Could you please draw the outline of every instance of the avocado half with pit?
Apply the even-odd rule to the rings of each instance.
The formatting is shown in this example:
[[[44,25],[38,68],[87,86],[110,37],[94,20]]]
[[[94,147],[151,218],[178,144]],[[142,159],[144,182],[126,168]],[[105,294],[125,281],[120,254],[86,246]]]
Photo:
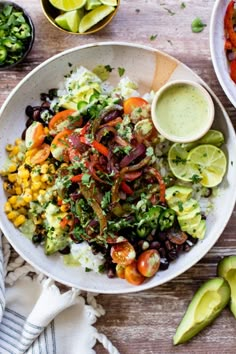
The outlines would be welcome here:
[[[229,284],[231,290],[230,305],[230,309],[236,319],[236,256],[232,255],[233,256],[228,256],[223,258],[218,264],[217,269],[217,275],[225,279]]]
[[[228,303],[230,298],[230,288],[227,282],[222,278],[213,278],[204,283],[198,290],[195,294],[187,309],[187,310],[177,329],[176,333],[174,336],[173,341],[174,345],[184,343],[190,339],[197,334],[207,326],[214,321]]]

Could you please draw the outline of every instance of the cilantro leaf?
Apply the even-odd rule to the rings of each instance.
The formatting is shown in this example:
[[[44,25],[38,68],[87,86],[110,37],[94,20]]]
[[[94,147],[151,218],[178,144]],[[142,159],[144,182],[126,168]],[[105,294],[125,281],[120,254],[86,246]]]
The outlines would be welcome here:
[[[191,27],[192,29],[193,34],[194,33],[198,33],[203,31],[204,27],[208,26],[207,25],[203,23],[201,19],[198,17],[196,18],[192,21]]]
[[[125,69],[121,67],[118,67],[118,72],[120,77],[122,77],[124,75],[125,71]]]
[[[149,39],[152,41],[156,39],[157,38],[157,34],[153,35],[151,35]]]

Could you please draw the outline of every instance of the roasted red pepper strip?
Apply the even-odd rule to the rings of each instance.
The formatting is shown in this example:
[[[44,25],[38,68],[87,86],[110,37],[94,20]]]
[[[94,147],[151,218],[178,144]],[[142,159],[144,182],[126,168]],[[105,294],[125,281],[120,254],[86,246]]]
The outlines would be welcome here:
[[[100,153],[106,157],[108,157],[109,153],[109,151],[107,147],[95,140],[91,143],[92,148],[93,147]]]
[[[235,48],[236,46],[236,34],[234,30],[233,20],[234,10],[234,1],[230,1],[230,2],[227,8],[224,20],[224,23],[225,29],[229,37],[230,41]]]
[[[165,193],[166,187],[163,179],[161,175],[155,168],[150,167],[149,166],[146,170],[157,179],[158,182],[160,187],[160,202],[165,203]]]
[[[140,171],[135,171],[131,172],[128,172],[124,174],[124,177],[125,181],[132,181],[138,178],[142,175],[142,172]]]
[[[71,177],[71,182],[76,183],[81,181],[82,179],[83,174],[79,174]]]
[[[121,187],[124,192],[128,195],[132,195],[134,193],[130,186],[125,182],[123,180],[121,183]]]

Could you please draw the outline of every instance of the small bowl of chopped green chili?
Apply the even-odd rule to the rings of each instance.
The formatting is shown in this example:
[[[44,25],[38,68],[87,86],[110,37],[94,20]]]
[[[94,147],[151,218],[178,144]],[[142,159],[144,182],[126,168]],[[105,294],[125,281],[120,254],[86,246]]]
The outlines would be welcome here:
[[[0,70],[10,69],[21,62],[29,53],[33,45],[35,35],[35,31],[33,23],[30,17],[25,10],[18,5],[12,2],[6,1],[2,1],[0,4]]]

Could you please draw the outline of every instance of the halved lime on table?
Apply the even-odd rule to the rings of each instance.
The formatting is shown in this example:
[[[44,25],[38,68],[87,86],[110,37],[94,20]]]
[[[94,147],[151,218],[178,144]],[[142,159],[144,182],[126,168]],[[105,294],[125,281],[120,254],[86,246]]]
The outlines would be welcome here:
[[[204,187],[212,188],[218,185],[222,180],[225,174],[227,166],[227,160],[225,155],[223,151],[219,148],[213,145],[209,144],[205,144],[195,147],[188,152],[187,150],[182,147],[180,143],[177,143],[172,145],[169,151],[168,156],[168,160],[170,168],[174,176],[184,181],[200,182]]]
[[[84,6],[85,6],[87,0],[49,0],[52,5],[56,8],[63,11],[72,11],[83,7]]]

